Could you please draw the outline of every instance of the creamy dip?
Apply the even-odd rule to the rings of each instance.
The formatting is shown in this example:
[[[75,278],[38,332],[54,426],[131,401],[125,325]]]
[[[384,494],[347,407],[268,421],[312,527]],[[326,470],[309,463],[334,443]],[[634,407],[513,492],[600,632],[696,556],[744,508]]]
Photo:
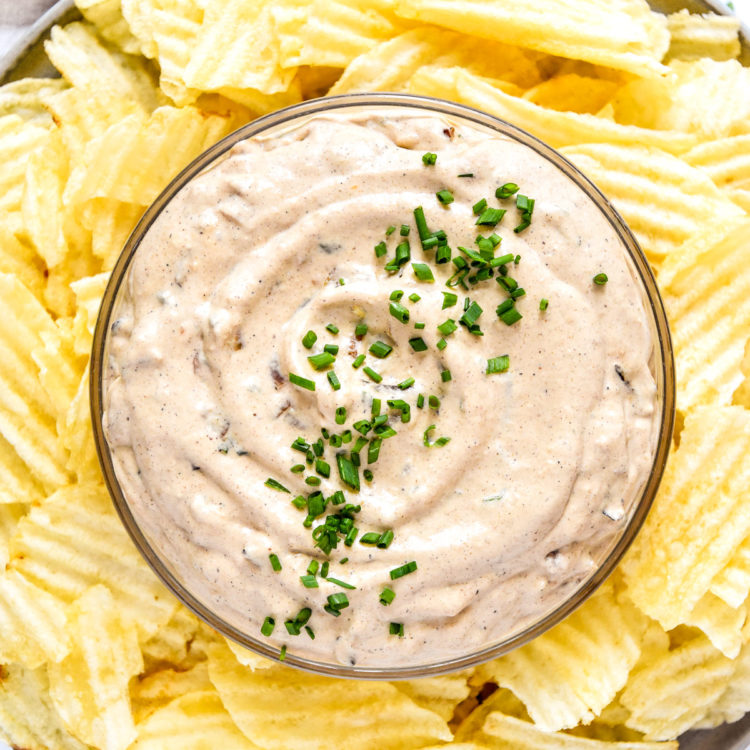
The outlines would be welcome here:
[[[651,469],[658,429],[652,339],[643,294],[622,241],[590,198],[551,163],[522,143],[467,124],[393,112],[317,117],[281,135],[252,138],[235,145],[221,161],[188,183],[158,216],[136,252],[113,317],[108,348],[104,425],[119,481],[138,524],[178,579],[211,610],[244,633],[312,660],[372,667],[432,664],[485,648],[537,621],[571,596],[595,571],[626,523]],[[435,262],[435,248],[423,251],[412,211],[422,205],[430,231],[444,230],[455,258],[460,245],[477,252],[476,234],[502,236],[494,255],[521,255],[503,269],[526,292],[514,302],[523,319],[507,326],[494,311],[510,294],[492,277],[465,288],[445,286],[456,267]],[[314,545],[313,531],[344,506],[332,504],[310,525],[292,499],[319,491],[328,499],[338,490],[360,510],[350,512],[359,537],[348,547],[342,534],[328,556]],[[336,455],[351,456],[360,420],[371,421],[374,398],[396,434],[383,440],[377,461],[367,466],[368,446],[360,452],[359,493],[340,480]],[[441,351],[436,325],[463,316],[466,296],[483,308],[477,336],[460,324]],[[529,228],[514,233],[522,218],[515,197],[497,199],[495,189],[512,182],[536,202]],[[330,478],[321,477],[292,444],[301,437],[309,446],[322,436]],[[477,225],[472,206],[482,199],[508,212],[496,227]],[[403,240],[410,244],[411,259],[395,273],[384,269]],[[307,358],[336,346],[334,366],[316,371]],[[361,537],[394,532],[389,547],[361,544]],[[488,359],[508,355],[508,370],[487,375]],[[418,281],[410,263],[427,263],[436,281]],[[410,320],[403,323],[389,311],[394,291]],[[410,404],[409,421],[386,403],[390,398]],[[356,588],[325,580],[310,562],[329,563],[327,575]],[[384,359],[369,352],[376,340],[393,348]],[[389,572],[413,561],[417,569],[393,580]],[[290,373],[315,383],[315,391],[290,383]],[[332,607],[327,598],[344,593],[349,606]],[[293,635],[283,626],[307,608]],[[443,309],[445,291],[457,294],[457,305]],[[276,620],[272,635],[260,634],[266,617]],[[444,206],[435,195],[445,188],[455,199]],[[389,605],[379,599],[386,586],[396,595]],[[308,330],[318,335],[309,349],[302,342]],[[378,258],[373,247],[385,241],[388,254]],[[300,577],[313,575],[318,587],[306,588]],[[428,347],[420,352],[409,341],[419,336]],[[422,162],[425,151],[437,154],[435,165]],[[349,443],[329,444],[348,429]],[[327,375],[332,369],[341,385],[335,391]],[[365,323],[368,333],[355,337],[355,325]],[[603,271],[607,284],[592,282]]]

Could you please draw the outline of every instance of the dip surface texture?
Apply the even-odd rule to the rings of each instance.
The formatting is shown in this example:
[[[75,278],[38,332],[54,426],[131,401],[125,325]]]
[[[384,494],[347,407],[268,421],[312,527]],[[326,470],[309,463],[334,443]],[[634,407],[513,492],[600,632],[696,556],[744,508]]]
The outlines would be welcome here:
[[[651,469],[658,431],[652,340],[642,292],[626,250],[607,220],[580,188],[538,153],[510,139],[436,117],[363,115],[319,117],[281,136],[245,140],[180,191],[152,225],[135,254],[111,325],[104,422],[120,485],[143,532],[182,583],[220,617],[251,636],[317,661],[375,668],[433,664],[490,646],[536,621],[562,603],[595,571],[625,525]],[[494,256],[521,255],[506,271],[526,292],[514,304],[524,318],[508,326],[494,311],[510,294],[492,277],[464,288],[445,286],[455,264],[435,264],[436,249],[423,250],[412,211],[421,205],[431,232],[443,228],[455,258],[461,246],[477,251],[476,234],[502,236]],[[367,465],[374,427],[360,453],[359,493],[341,481],[336,455],[350,456],[359,434],[353,423],[373,420],[373,398],[397,435],[383,438],[377,461]],[[359,536],[349,547],[342,533],[328,556],[315,544],[312,532],[344,507],[330,499],[337,490],[361,509],[348,511]],[[440,350],[438,324],[463,316],[466,296],[482,308],[479,336],[459,324]],[[300,436],[310,446],[321,437],[321,427],[342,440],[322,440],[330,478],[290,445]],[[514,234],[522,218],[514,196],[498,200],[494,190],[508,182],[536,201],[530,227]],[[477,226],[472,206],[482,199],[508,212],[497,226]],[[305,525],[308,512],[291,501],[320,491],[329,501],[324,513]],[[404,240],[412,256],[396,273],[384,268]],[[317,371],[307,359],[329,345],[333,366]],[[394,532],[390,546],[361,544],[363,534]],[[403,323],[389,311],[396,289],[410,319]],[[487,375],[488,359],[508,354],[508,370]],[[436,281],[418,281],[411,262],[428,264]],[[418,569],[392,580],[389,572],[413,560]],[[314,392],[289,382],[290,372],[315,383]],[[393,348],[383,359],[369,352],[376,340]],[[446,188],[456,200],[442,206],[435,193]],[[265,617],[276,620],[271,636],[260,635]],[[442,309],[445,291],[457,294],[456,306]],[[408,421],[387,400],[409,404]],[[387,606],[379,599],[386,586],[396,594]],[[309,349],[301,341],[309,330],[318,336]],[[384,241],[388,254],[378,258],[372,248]],[[419,336],[428,347],[420,352],[409,341]],[[425,151],[437,154],[436,164],[422,163]],[[307,588],[300,578],[313,575],[318,587]],[[327,374],[333,369],[341,387],[335,391]],[[592,282],[598,273],[607,273],[606,285]],[[367,334],[354,336],[357,324],[367,324]],[[272,477],[290,493],[265,484]]]

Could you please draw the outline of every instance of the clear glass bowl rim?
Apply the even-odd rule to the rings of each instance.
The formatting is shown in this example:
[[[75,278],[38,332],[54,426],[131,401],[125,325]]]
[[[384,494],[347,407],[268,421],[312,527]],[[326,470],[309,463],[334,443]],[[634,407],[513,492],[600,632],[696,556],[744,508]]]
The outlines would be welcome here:
[[[203,153],[178,174],[147,209],[128,239],[113,269],[103,297],[93,339],[90,376],[90,409],[96,449],[106,485],[119,516],[137,548],[157,576],[180,601],[211,627],[257,654],[280,661],[279,650],[239,630],[219,617],[194,596],[175,576],[149,543],[132,513],[116,476],[102,426],[107,338],[112,314],[132,259],[143,238],[156,218],[180,189],[238,142],[276,128],[293,125],[295,120],[352,108],[403,107],[407,111],[419,110],[488,127],[528,146],[547,159],[574,181],[600,209],[622,241],[641,280],[656,336],[659,356],[655,374],[658,402],[661,407],[658,441],[651,472],[629,522],[603,562],[591,577],[566,600],[535,623],[491,646],[438,663],[394,668],[358,667],[309,660],[288,652],[283,663],[309,672],[343,678],[396,680],[434,676],[472,667],[501,655],[528,642],[560,622],[584,602],[609,576],[632,543],[644,522],[655,496],[664,471],[671,442],[675,411],[675,375],[672,345],[666,314],[652,271],[637,241],[623,219],[596,186],[561,154],[534,136],[506,121],[473,108],[436,98],[394,93],[365,93],[318,98],[287,107],[257,119],[230,134]]]

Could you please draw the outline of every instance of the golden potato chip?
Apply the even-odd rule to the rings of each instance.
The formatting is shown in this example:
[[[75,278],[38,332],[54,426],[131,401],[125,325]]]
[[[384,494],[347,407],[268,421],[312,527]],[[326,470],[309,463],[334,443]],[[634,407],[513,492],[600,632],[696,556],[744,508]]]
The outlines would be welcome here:
[[[684,410],[703,404],[723,405],[731,403],[732,395],[744,378],[741,368],[746,343],[750,334],[750,271],[750,221],[744,221],[735,228],[727,221],[729,232],[723,239],[720,232],[716,244],[688,245],[667,262],[658,277],[671,326],[677,378],[677,407]]]
[[[78,387],[66,413],[63,422],[59,427],[60,441],[69,452],[68,470],[75,475],[80,484],[97,484],[103,481],[95,445],[91,424],[89,390],[89,369],[88,364],[81,377]]]
[[[0,734],[12,747],[28,750],[86,750],[86,746],[66,730],[49,696],[49,682],[45,668],[30,670],[18,664],[7,664],[0,667]]]
[[[684,160],[706,172],[717,186],[746,211],[750,212],[750,135],[741,135],[700,144],[683,155]]]
[[[105,271],[110,271],[118,259],[127,239],[135,227],[144,210],[145,206],[123,202],[106,198],[98,198],[87,201],[82,208],[81,222],[92,232],[92,251],[94,255],[102,260],[102,264]]]
[[[209,675],[230,715],[244,735],[268,750],[285,750],[290,747],[301,750],[344,746],[347,741],[356,738],[357,747],[363,750],[386,747],[396,749],[417,748],[439,740],[450,740],[452,735],[445,721],[436,714],[420,707],[394,686],[384,682],[351,681],[315,676],[281,666],[253,671],[240,665],[226,645],[217,643],[209,649]]]
[[[0,117],[11,114],[18,116],[27,121],[34,122],[48,128],[52,123],[45,105],[46,100],[52,95],[65,89],[68,85],[63,79],[55,78],[25,78],[4,84],[0,88]]]
[[[668,630],[685,622],[718,573],[729,563],[739,546],[750,532],[750,520],[744,495],[750,479],[750,413],[741,407],[699,407],[686,416],[678,447],[670,457],[661,486],[645,524],[622,565],[629,595],[637,606]]]
[[[453,716],[455,708],[459,703],[468,697],[470,690],[468,683],[469,672],[460,672],[448,675],[410,680],[402,680],[392,683],[399,689],[407,695],[418,705],[434,712],[441,716],[447,723]]]
[[[13,276],[0,273],[0,434],[12,447],[31,473],[49,490],[67,483],[69,478],[65,468],[67,453],[57,438],[53,405],[37,379],[38,369],[31,356],[33,350],[43,345],[42,332],[54,337],[58,331],[49,315],[29,291]]]
[[[645,733],[646,739],[673,739],[700,720],[724,691],[729,683],[734,670],[734,663],[711,645],[707,638],[701,635],[690,640],[640,669],[629,681],[620,698],[622,703],[631,713],[627,725]]]
[[[678,744],[674,742],[665,743],[645,742],[603,742],[593,739],[584,738],[562,733],[550,733],[530,723],[496,712],[489,714],[482,730],[489,741],[481,746],[492,750],[511,749],[516,750],[678,750]]]
[[[12,506],[20,504],[39,502],[42,498],[44,493],[42,483],[29,472],[28,468],[13,446],[0,434],[0,476],[2,476],[2,484],[0,484],[0,504]]]
[[[157,710],[183,695],[193,692],[204,691],[215,691],[208,675],[207,661],[203,661],[188,670],[180,671],[173,669],[164,669],[131,681],[130,688],[131,705],[136,726]]]
[[[224,638],[224,642],[232,652],[239,664],[245,667],[249,667],[252,672],[258,669],[271,669],[275,663],[242,646],[229,638]]]
[[[0,568],[4,568],[9,559],[9,552],[8,548],[9,542],[15,532],[18,523],[29,511],[30,505],[24,503],[2,502],[0,505]],[[0,487],[0,500],[3,496],[2,491]]]
[[[280,62],[283,67],[306,65],[324,66],[344,68],[358,56],[370,50],[377,44],[393,37],[405,30],[405,23],[393,15],[391,2],[364,3],[353,0],[313,0],[309,2],[289,0],[274,4],[272,11],[280,46]]]
[[[670,153],[681,153],[696,145],[698,138],[692,134],[676,132],[661,132],[633,126],[621,125],[593,115],[551,111],[503,91],[490,83],[459,68],[440,68],[425,65],[409,81],[408,90],[412,93],[451,99],[477,108],[506,120],[530,132],[556,148],[577,144],[608,141],[617,144],[640,144],[645,142]]]
[[[95,276],[83,278],[73,282],[71,286],[76,297],[76,313],[73,324],[73,333],[75,341],[75,352],[80,355],[86,355],[90,354],[101,300],[109,279],[109,273],[102,273]]]
[[[729,658],[734,659],[739,654],[742,643],[742,630],[746,619],[747,609],[744,603],[733,609],[721,599],[709,591],[703,595],[687,618],[685,624],[698,628],[708,637],[712,644],[716,648]]]
[[[659,263],[664,257],[687,244],[696,236],[707,233],[713,237],[715,224],[721,224],[742,216],[742,211],[724,195],[701,170],[691,167],[678,158],[654,148],[630,145],[587,144],[565,148],[561,151],[598,186],[627,222],[652,263]]]
[[[539,106],[558,111],[568,111],[595,115],[607,104],[619,87],[618,82],[585,76],[574,73],[566,73],[558,75],[531,88],[523,94],[523,98]]]
[[[5,222],[0,222],[0,273],[13,275],[41,302],[43,301],[45,280],[45,265],[43,261],[30,244],[20,240],[15,234],[12,220],[8,217]],[[22,231],[20,212],[15,216],[18,220],[18,232]]]
[[[70,637],[65,629],[66,621],[65,609],[55,597],[37,587],[16,571],[6,570],[0,576],[0,621],[3,637],[0,641],[0,659],[1,663],[17,662],[34,669],[48,661],[59,661],[68,653],[70,646]]]
[[[614,587],[609,583],[588,600],[583,606],[554,628],[524,646],[477,668],[477,677],[509,689],[523,701],[533,722],[543,730],[550,731],[573,727],[580,722],[588,723],[610,702],[625,684],[629,673],[640,657],[640,640],[646,628],[646,619],[628,602],[618,603],[615,598]]]
[[[509,0],[451,0],[398,0],[395,12],[406,18],[442,26],[467,34],[513,44],[518,44],[551,54],[590,62],[643,75],[661,74],[665,68],[659,62],[670,45],[664,16],[651,12],[647,3],[640,0],[625,0],[616,4],[591,0],[562,5],[554,0],[541,0],[532,4],[520,5]]]
[[[142,640],[147,640],[171,617],[178,603],[150,571],[127,535],[112,507],[111,501],[104,487],[73,485],[57,492],[23,518],[11,543],[11,559],[8,567],[21,573],[31,582],[52,595],[61,603],[71,603],[90,587],[103,582],[111,592],[122,620],[129,625],[134,623]]]
[[[48,57],[66,80],[75,87],[87,91],[92,95],[117,95],[136,103],[144,113],[149,113],[166,101],[156,85],[151,71],[141,58],[123,53],[108,45],[99,38],[90,24],[77,22],[61,27],[53,27],[50,40],[45,43],[44,47]]]
[[[473,709],[460,723],[456,729],[455,742],[472,741],[481,741],[487,738],[483,734],[482,728],[488,715],[493,712],[497,712],[530,722],[531,720],[523,702],[511,691],[502,687],[495,689],[494,685],[489,685],[489,690],[485,689],[484,679],[479,680],[480,685],[476,685],[477,675],[469,680],[477,693],[476,705]]]
[[[138,739],[131,745],[132,750],[205,750],[209,748],[225,748],[233,750],[260,750],[259,746],[253,743],[242,734],[223,705],[221,700],[214,689],[186,693],[177,698],[151,715],[137,727]]]
[[[89,589],[68,608],[68,631],[71,635],[72,645],[70,652],[60,662],[48,664],[51,698],[66,727],[83,742],[104,750],[125,750],[135,738],[136,734],[129,702],[128,684],[131,677],[139,673],[142,667],[136,628],[121,619],[114,600],[108,589],[101,584]]]
[[[745,601],[750,593],[750,538],[744,540],[728,563],[714,578],[711,583],[710,591],[731,607],[737,608]]]
[[[673,60],[669,65],[670,75],[661,79],[635,80],[622,88],[613,101],[617,122],[649,128],[699,134],[702,138],[716,139],[748,133],[750,129],[750,98],[745,94],[750,88],[750,68],[743,67],[737,60],[717,61],[704,58],[697,61]],[[660,106],[652,106],[656,100]]]
[[[686,9],[667,15],[667,24],[670,36],[670,45],[665,59],[695,60],[706,57],[721,61],[738,57],[740,53],[739,29],[740,25],[739,19],[731,15],[719,15],[714,13],[702,14],[692,14]]]
[[[121,6],[121,0],[76,0],[76,5],[86,20],[95,26],[98,34],[106,40],[114,44],[124,52],[136,56],[142,52],[139,40],[132,34],[128,23],[123,16]]]

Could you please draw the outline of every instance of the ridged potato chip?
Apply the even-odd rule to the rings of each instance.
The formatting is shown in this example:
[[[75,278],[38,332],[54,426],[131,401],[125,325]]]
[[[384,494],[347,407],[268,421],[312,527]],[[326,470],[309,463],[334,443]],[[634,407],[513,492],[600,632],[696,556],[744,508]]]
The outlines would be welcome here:
[[[68,470],[75,475],[79,484],[96,484],[102,481],[102,477],[91,426],[89,392],[89,366],[87,365],[82,375],[76,392],[64,417],[63,423],[59,427],[60,441],[69,452]]]
[[[613,585],[609,584],[601,589],[580,608],[561,623],[524,646],[500,658],[480,666],[477,670],[477,677],[509,689],[523,701],[534,724],[543,730],[552,732],[574,726],[581,722],[588,723],[610,702],[625,684],[629,673],[639,659],[641,638],[646,628],[646,618],[627,602],[620,604],[616,601]]]
[[[714,234],[714,224],[721,224],[742,216],[743,212],[723,194],[701,170],[690,167],[678,158],[652,147],[630,145],[586,144],[562,149],[563,154],[600,188],[621,214],[635,234],[650,261],[657,264],[666,256],[690,242],[695,237],[702,234]]]
[[[714,647],[731,659],[736,658],[743,643],[742,630],[746,620],[747,609],[744,603],[735,608],[730,607],[727,603],[709,591],[698,602],[686,620],[685,624],[698,628],[708,637]]]
[[[449,675],[411,680],[402,680],[392,683],[399,689],[407,695],[418,705],[439,714],[446,722],[450,721],[454,714],[455,707],[462,701],[468,697],[470,690],[468,683],[469,672],[460,672]]]
[[[103,270],[108,271],[112,269],[124,247],[126,241],[133,230],[145,209],[142,205],[124,202],[107,198],[96,198],[88,201],[84,204],[81,216],[82,223],[92,232],[92,253],[102,261]]]
[[[618,82],[601,78],[580,75],[576,73],[562,73],[542,82],[523,93],[523,98],[539,106],[558,111],[576,112],[582,114],[586,113],[594,115],[600,112],[608,103],[619,87]]]
[[[622,565],[629,595],[637,606],[668,630],[685,622],[711,585],[713,579],[731,560],[739,546],[750,533],[750,510],[744,498],[750,477],[750,412],[740,407],[698,407],[686,416],[679,446],[670,457],[661,486],[645,524]]]
[[[253,671],[240,665],[226,645],[214,643],[209,652],[209,675],[230,715],[245,735],[268,750],[285,750],[290,747],[300,750],[322,750],[330,746],[339,747],[352,740],[363,750],[387,747],[397,749],[417,748],[439,740],[450,740],[452,735],[445,721],[431,711],[421,708],[397,688],[385,682],[346,681],[310,675],[280,667]]]
[[[86,750],[86,746],[67,731],[49,696],[49,682],[45,668],[30,670],[18,664],[7,664],[0,667],[0,733],[13,747],[28,750]]]
[[[46,101],[54,94],[66,89],[68,84],[62,79],[48,78],[25,78],[15,81],[9,82],[0,87],[0,117],[11,114],[22,118],[27,121],[36,122],[44,127],[48,127],[52,124],[50,116],[45,105]]]
[[[188,693],[203,691],[215,691],[208,675],[207,661],[203,661],[188,670],[180,671],[168,668],[143,676],[131,681],[130,688],[130,698],[134,719],[137,725],[160,708]]]
[[[90,353],[101,300],[109,279],[109,273],[102,273],[95,276],[82,278],[72,283],[71,286],[76,297],[76,313],[73,323],[73,335],[75,343],[75,353],[81,355],[86,355]]]
[[[702,14],[692,14],[686,9],[667,15],[667,24],[670,37],[670,45],[665,59],[695,60],[706,57],[721,61],[738,57],[740,53],[739,29],[740,25],[739,19],[731,15],[719,15],[714,13]]]
[[[30,505],[23,503],[2,502],[0,505],[0,567],[4,568],[8,561],[9,557],[8,545],[10,540],[15,532],[18,523],[29,511]]]
[[[98,34],[103,38],[119,47],[123,52],[134,55],[140,54],[143,50],[139,41],[132,33],[130,28],[122,13],[122,0],[76,0],[76,7],[80,10],[86,21],[94,25]]]
[[[745,601],[750,593],[750,538],[743,541],[729,562],[712,580],[710,588],[711,593],[722,599],[730,607],[737,608]]]
[[[656,131],[630,125],[623,125],[592,115],[547,110],[521,98],[507,93],[490,83],[459,68],[440,68],[425,66],[416,72],[409,81],[408,89],[411,93],[448,98],[477,108],[511,122],[530,132],[556,148],[583,143],[602,142],[625,144],[641,144],[645,142],[670,153],[678,154],[686,151],[697,144],[699,138],[689,133]]]
[[[591,0],[562,4],[553,0],[543,0],[521,6],[508,0],[449,0],[397,0],[396,12],[406,18],[442,26],[471,35],[524,46],[554,55],[582,60],[643,75],[654,75],[664,72],[660,61],[670,44],[664,16],[651,12],[645,0],[622,0],[615,4]]]
[[[128,684],[131,678],[139,673],[143,665],[135,626],[122,621],[111,594],[104,585],[96,585],[87,591],[68,608],[68,630],[73,644],[69,653],[60,662],[49,664],[50,696],[66,727],[83,742],[105,750],[125,750],[136,737],[129,699]]]
[[[44,298],[45,274],[46,270],[44,262],[29,243],[20,241],[14,230],[14,221],[6,215],[6,220],[4,224],[0,223],[0,273],[14,276],[42,303]],[[23,232],[20,226],[22,220],[20,212],[15,214],[19,227],[18,232]]]

